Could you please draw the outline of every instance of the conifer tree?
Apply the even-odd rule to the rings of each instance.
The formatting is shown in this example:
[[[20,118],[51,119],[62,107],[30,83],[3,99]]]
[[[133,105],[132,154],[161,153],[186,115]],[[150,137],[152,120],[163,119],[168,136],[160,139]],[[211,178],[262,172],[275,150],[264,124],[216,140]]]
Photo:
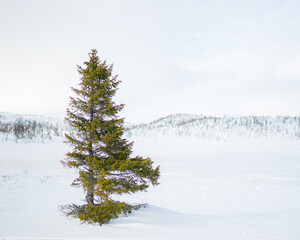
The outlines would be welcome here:
[[[124,128],[124,119],[118,116],[119,111],[125,106],[123,104],[117,105],[113,100],[115,93],[120,82],[117,77],[112,75],[113,65],[107,65],[105,61],[101,61],[97,55],[97,51],[93,48],[89,54],[89,60],[84,63],[84,67],[78,66],[78,70],[80,77],[79,89],[71,88],[77,97],[70,97],[70,104],[67,110],[67,115],[66,120],[71,128],[71,133],[66,135],[66,142],[73,147],[72,151],[67,153],[65,158],[62,162],[66,167],[78,169],[79,176],[73,181],[72,185],[82,187],[86,195],[86,204],[80,205],[71,204],[64,207],[64,210],[67,215],[79,218],[82,222],[104,224],[121,215],[126,215],[134,209],[138,209],[141,205],[131,205],[124,202],[115,201],[111,198],[117,195],[130,194],[140,191],[144,191],[151,185],[157,185],[160,173],[159,167],[153,168],[153,161],[149,158],[144,158],[140,156],[131,157],[133,143],[123,138]]]

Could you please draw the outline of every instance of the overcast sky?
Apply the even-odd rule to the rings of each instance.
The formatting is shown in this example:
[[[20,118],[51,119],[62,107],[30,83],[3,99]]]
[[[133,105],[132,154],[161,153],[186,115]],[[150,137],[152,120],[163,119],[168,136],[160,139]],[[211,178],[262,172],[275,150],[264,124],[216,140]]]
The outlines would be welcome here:
[[[70,87],[78,85],[79,79],[76,66],[87,60],[90,49],[96,48],[101,59],[107,59],[108,63],[114,62],[114,72],[123,81],[114,101],[127,105],[120,115],[126,117],[126,121],[137,122],[146,122],[172,113],[190,113],[220,115],[243,115],[247,114],[264,115],[275,115],[279,114],[300,115],[300,0],[253,0],[249,1],[241,0],[200,1],[176,0],[135,0],[80,1],[72,0],[31,1],[0,0],[0,111],[49,115],[63,117],[69,101]]]

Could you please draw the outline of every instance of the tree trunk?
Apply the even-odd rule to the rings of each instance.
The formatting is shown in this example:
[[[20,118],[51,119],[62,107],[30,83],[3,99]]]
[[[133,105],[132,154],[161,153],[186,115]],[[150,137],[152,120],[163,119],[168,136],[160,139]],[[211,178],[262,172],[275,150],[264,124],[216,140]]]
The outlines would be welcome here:
[[[95,205],[94,204],[94,175],[93,170],[90,170],[90,174],[91,174],[89,181],[90,181],[88,186],[86,198],[87,204]],[[93,105],[91,106],[90,115],[90,121],[92,122],[94,119],[94,112]],[[91,160],[93,157],[93,148],[92,143],[89,147],[89,154]],[[93,138],[93,133],[90,127],[89,137],[89,141],[91,142]]]
[[[94,187],[91,185],[90,185],[87,190],[86,200],[88,204],[94,205]]]
[[[95,183],[94,174],[93,170],[90,170],[90,176],[88,182],[89,180],[88,186],[86,198],[87,203],[93,205],[94,205],[94,187]]]

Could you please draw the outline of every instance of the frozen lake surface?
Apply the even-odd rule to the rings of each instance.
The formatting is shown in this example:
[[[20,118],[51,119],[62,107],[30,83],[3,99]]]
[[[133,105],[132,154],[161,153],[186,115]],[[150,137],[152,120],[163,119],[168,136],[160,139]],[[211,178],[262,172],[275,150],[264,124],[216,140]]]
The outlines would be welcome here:
[[[76,172],[63,168],[59,162],[68,150],[60,136],[44,143],[20,143],[0,141],[0,240],[35,239],[145,239],[186,239],[223,240],[227,239],[240,240],[269,240],[273,239],[292,240],[300,240],[300,141],[255,141],[223,142],[176,139],[168,141],[139,140],[134,143],[135,154],[151,157],[155,164],[161,166],[161,174],[160,185],[145,192],[121,198],[132,203],[149,203],[148,207],[135,212],[129,216],[120,218],[105,226],[81,225],[79,221],[63,216],[58,209],[59,204],[79,203],[85,198],[80,189],[73,188],[69,185],[76,176]]]

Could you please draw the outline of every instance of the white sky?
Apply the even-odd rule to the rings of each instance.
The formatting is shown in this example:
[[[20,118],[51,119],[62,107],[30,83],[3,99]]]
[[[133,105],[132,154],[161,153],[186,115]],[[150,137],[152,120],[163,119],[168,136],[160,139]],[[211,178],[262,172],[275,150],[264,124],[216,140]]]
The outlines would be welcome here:
[[[122,83],[115,99],[117,103],[126,103],[121,115],[126,117],[126,121],[137,122],[146,122],[171,113],[189,113],[223,115],[261,114],[266,115],[285,114],[300,115],[300,1],[278,0],[235,0],[205,0],[201,1],[175,0],[135,0],[79,1],[74,0],[22,1],[0,0],[0,111],[63,116],[68,105],[71,86],[76,86],[79,81],[76,65],[88,59],[88,53],[92,48],[96,48],[101,59],[107,59],[109,63],[115,62],[114,73],[118,75]]]

